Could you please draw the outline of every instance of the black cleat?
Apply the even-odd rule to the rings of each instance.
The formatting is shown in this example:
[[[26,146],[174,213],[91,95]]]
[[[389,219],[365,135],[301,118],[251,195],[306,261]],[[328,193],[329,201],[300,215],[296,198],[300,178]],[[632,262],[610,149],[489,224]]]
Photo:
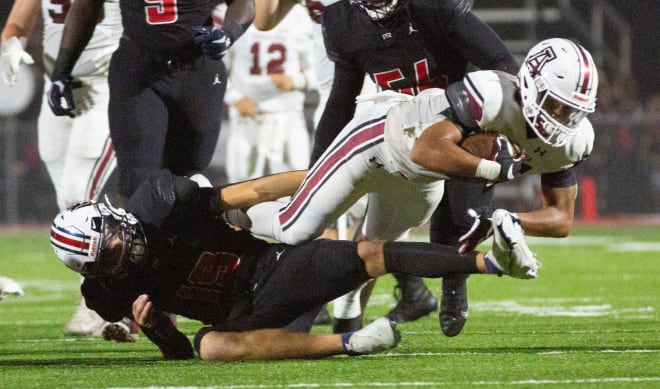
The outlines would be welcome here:
[[[444,277],[442,283],[442,294],[440,307],[439,320],[443,334],[449,337],[453,337],[459,334],[462,330],[467,320],[468,314],[467,287],[467,275]]]
[[[385,316],[398,323],[414,321],[420,318],[428,315],[438,309],[438,303],[436,298],[430,290],[426,286],[421,278],[412,276],[395,275],[399,283],[395,288],[395,297],[398,301],[396,306]]]

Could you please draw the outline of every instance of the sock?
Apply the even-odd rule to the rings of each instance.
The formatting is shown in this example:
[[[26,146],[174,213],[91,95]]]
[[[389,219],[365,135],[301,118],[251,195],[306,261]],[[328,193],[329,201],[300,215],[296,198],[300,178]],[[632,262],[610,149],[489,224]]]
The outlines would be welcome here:
[[[341,336],[342,344],[344,351],[344,353],[350,356],[356,356],[360,355],[360,354],[348,348],[350,338],[353,334],[355,332],[346,332],[348,333],[343,333]]]
[[[498,266],[491,259],[491,258],[493,254],[489,251],[488,253],[484,255],[484,261],[486,269],[486,273],[489,274],[496,274],[501,276],[503,273]]]
[[[384,246],[384,257],[386,270],[391,273],[402,273],[422,277],[436,278],[454,274],[475,274],[480,272],[476,264],[476,252],[470,252],[463,255],[458,254],[458,248],[429,243],[415,242],[386,242]]]

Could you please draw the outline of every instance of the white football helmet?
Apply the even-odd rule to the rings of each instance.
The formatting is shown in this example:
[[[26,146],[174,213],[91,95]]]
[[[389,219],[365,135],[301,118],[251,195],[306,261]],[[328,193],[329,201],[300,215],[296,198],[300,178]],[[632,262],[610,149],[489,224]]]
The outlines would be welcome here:
[[[555,38],[541,41],[529,51],[518,74],[523,115],[533,130],[542,141],[555,147],[564,146],[576,133],[579,122],[595,110],[598,79],[596,66],[589,52],[583,47],[567,39]]]
[[[103,203],[85,202],[76,205],[58,214],[53,221],[50,237],[51,245],[59,259],[68,267],[84,276],[97,275],[108,275],[121,276],[133,264],[140,265],[144,260],[146,248],[146,240],[142,229],[136,218],[122,209],[117,209]]]

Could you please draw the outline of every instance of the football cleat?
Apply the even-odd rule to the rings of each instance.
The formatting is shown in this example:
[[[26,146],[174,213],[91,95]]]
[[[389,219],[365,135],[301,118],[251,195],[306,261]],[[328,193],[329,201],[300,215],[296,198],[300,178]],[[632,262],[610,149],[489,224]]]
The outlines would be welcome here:
[[[385,316],[376,320],[358,331],[343,334],[342,339],[343,345],[346,353],[353,356],[373,353],[382,351],[396,347],[401,338],[400,332],[396,327],[396,323]]]
[[[441,329],[444,335],[451,337],[458,335],[462,330],[466,322],[468,315],[467,286],[467,275],[459,275],[461,276],[443,277],[442,284],[442,294],[440,306],[439,319]]]
[[[511,213],[503,209],[496,209],[492,215],[492,223],[494,229],[492,249],[485,256],[487,267],[490,265],[495,267],[499,273],[509,275],[514,278],[529,279],[537,277],[537,272],[541,265],[527,245],[524,239],[524,233],[518,219]]]
[[[396,306],[385,316],[398,323],[411,322],[430,314],[438,309],[438,303],[436,298],[419,277],[398,274],[396,277],[399,283],[395,288],[394,296],[397,301]]]
[[[108,323],[95,312],[86,306],[84,300],[81,300],[74,314],[64,327],[64,334],[72,336],[101,336],[103,329]]]

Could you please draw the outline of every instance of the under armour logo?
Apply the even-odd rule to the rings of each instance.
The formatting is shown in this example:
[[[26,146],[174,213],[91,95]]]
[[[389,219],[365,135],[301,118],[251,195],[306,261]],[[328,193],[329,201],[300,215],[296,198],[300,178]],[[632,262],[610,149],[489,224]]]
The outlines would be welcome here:
[[[415,32],[417,32],[420,30],[414,29],[414,28],[411,22],[409,25],[409,35],[411,35]]]
[[[212,85],[215,85],[222,84],[222,82],[219,77],[219,74],[216,73],[215,78]]]
[[[542,156],[547,152],[546,150],[541,148],[542,147],[537,147],[533,152],[538,155],[541,156]]]

